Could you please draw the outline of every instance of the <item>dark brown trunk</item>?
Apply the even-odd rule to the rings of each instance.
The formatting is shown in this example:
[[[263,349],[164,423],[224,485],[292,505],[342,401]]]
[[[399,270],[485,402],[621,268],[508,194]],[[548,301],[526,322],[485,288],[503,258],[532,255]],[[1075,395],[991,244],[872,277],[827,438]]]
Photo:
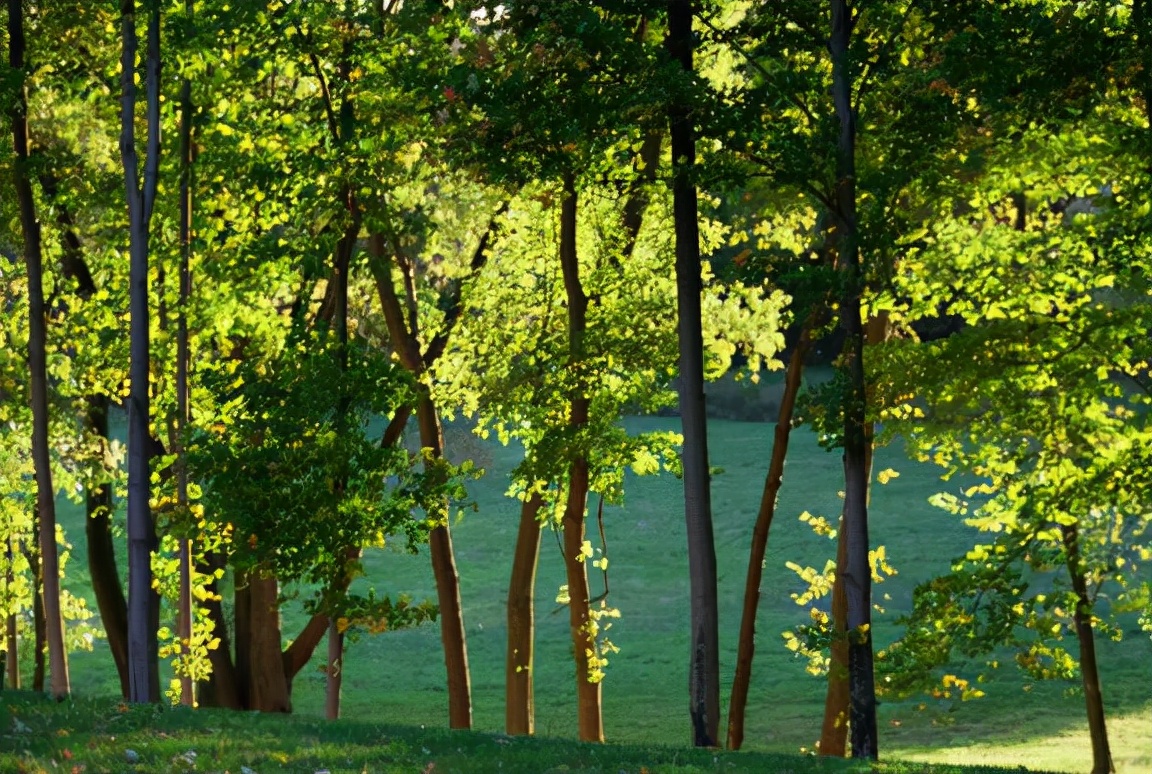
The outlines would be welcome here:
[[[121,63],[122,110],[120,147],[124,167],[130,229],[130,366],[128,452],[128,511],[127,520],[129,565],[128,620],[129,667],[129,699],[140,703],[160,701],[157,636],[158,625],[158,597],[152,586],[151,556],[158,544],[150,504],[150,400],[149,261],[150,219],[156,192],[160,144],[159,95],[159,5],[154,3],[148,17],[146,71],[148,133],[143,186],[139,186],[139,166],[135,143],[135,70],[137,44],[135,0],[124,0],[120,3],[123,47]]]
[[[7,674],[7,683],[10,688],[17,690],[21,689],[21,678],[18,654],[18,626],[17,617],[14,613],[5,616],[5,639],[6,655],[5,662]],[[14,583],[13,563],[15,554],[13,538],[10,534],[7,539],[6,552],[7,565],[5,575],[5,589],[11,589]],[[0,680],[1,685],[4,680]]]
[[[1102,692],[1095,647],[1092,619],[1093,604],[1089,594],[1080,552],[1077,524],[1061,526],[1069,576],[1077,599],[1073,617],[1080,649],[1080,664],[1093,757],[1092,774],[1112,774],[1115,769],[1110,751]]]
[[[534,733],[534,594],[542,527],[538,517],[544,502],[540,493],[533,493],[522,502],[516,542],[514,550],[507,602],[507,618],[508,636],[506,654],[506,734],[511,735],[530,735]]]
[[[127,699],[129,694],[128,673],[127,606],[118,569],[111,525],[112,502],[111,489],[107,482],[89,485],[86,494],[86,533],[88,569],[101,620],[120,680],[122,695]],[[104,458],[100,464],[108,469],[107,451],[109,447],[108,410],[109,403],[107,396],[97,395],[89,398],[85,424],[101,443]]]
[[[220,639],[219,647],[207,653],[212,669],[209,679],[199,684],[199,704],[203,706],[239,709],[243,707],[237,684],[236,669],[231,656],[231,644],[228,629],[221,602],[215,598],[218,593],[218,584],[214,577],[215,570],[223,567],[223,560],[217,555],[210,555],[201,570],[203,574],[213,577],[206,588],[210,595],[202,604],[207,611],[207,617],[213,624],[212,634]]]
[[[53,487],[50,457],[47,368],[47,324],[43,290],[43,258],[40,229],[31,182],[27,112],[27,89],[23,80],[25,64],[25,39],[22,0],[8,0],[9,67],[22,77],[9,111],[12,128],[14,153],[13,180],[19,209],[28,287],[29,307],[29,331],[28,354],[32,427],[32,457],[36,483],[42,574],[43,602],[51,679],[51,695],[59,701],[70,694],[70,684],[60,601],[60,579],[56,535],[55,491]]]
[[[250,709],[252,705],[251,698],[252,666],[251,651],[252,629],[252,596],[249,572],[239,571],[234,574],[234,612],[235,652],[235,676],[239,703],[242,708]]]
[[[712,523],[707,438],[706,400],[704,391],[701,304],[701,276],[697,200],[695,184],[695,132],[689,107],[673,104],[670,115],[673,182],[679,348],[680,352],[680,409],[684,441],[682,459],[691,595],[689,708],[694,746],[719,747],[720,702],[717,585],[717,571]],[[693,72],[692,0],[668,0],[668,50],[689,74]]]
[[[849,46],[856,18],[848,0],[832,0],[829,46],[832,62],[832,94],[840,129],[837,151],[835,204],[836,240],[843,287],[841,302],[842,326],[845,337],[841,360],[847,375],[847,390],[844,399],[844,468],[845,474],[844,537],[847,542],[846,564],[843,569],[847,598],[851,745],[853,758],[878,759],[878,748],[871,623],[871,574],[867,515],[868,449],[866,426],[866,387],[863,363],[864,330],[861,318],[861,301],[864,285],[857,221],[855,175],[856,120],[852,103],[853,90]]]
[[[291,712],[290,692],[281,652],[281,631],[277,580],[272,577],[265,576],[254,570],[248,577],[250,603],[249,610],[250,621],[248,633],[249,709],[265,712]]]
[[[33,543],[23,546],[25,557],[30,566],[32,575],[33,613],[33,668],[32,689],[36,692],[44,692],[46,669],[45,661],[46,639],[46,624],[43,601],[42,567],[39,557],[39,526],[33,523]]]
[[[596,641],[591,635],[590,596],[586,566],[582,552],[585,538],[585,517],[589,483],[588,461],[583,451],[572,449],[565,511],[562,519],[564,556],[568,585],[570,622],[577,689],[579,739],[598,743],[604,740],[600,680],[593,680],[590,657],[595,651]],[[583,367],[588,299],[580,280],[577,247],[577,197],[573,174],[565,176],[560,229],[560,256],[568,309],[569,368],[577,375]],[[569,425],[573,430],[573,437],[588,423],[590,402],[586,394],[586,387],[578,380],[571,393]]]
[[[799,339],[790,356],[785,379],[785,385],[775,429],[770,462],[762,493],[757,519],[754,527],[745,587],[736,668],[730,702],[727,736],[728,749],[739,750],[743,743],[745,718],[755,646],[755,624],[760,598],[760,587],[768,538],[777,503],[792,426],[795,404],[802,382],[804,362],[811,345],[812,319],[804,325]]]

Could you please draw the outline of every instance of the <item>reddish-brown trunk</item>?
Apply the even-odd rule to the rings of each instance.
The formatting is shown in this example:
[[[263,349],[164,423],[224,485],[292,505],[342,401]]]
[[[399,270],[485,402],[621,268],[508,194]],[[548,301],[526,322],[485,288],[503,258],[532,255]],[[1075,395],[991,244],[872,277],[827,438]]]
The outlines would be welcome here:
[[[595,652],[595,642],[591,634],[590,595],[583,552],[586,505],[589,487],[588,461],[583,452],[573,449],[571,459],[565,511],[562,519],[564,555],[568,585],[570,622],[576,672],[579,738],[583,741],[603,742],[604,738],[600,682],[591,680],[590,656]],[[569,367],[578,374],[585,356],[584,342],[588,299],[580,280],[577,247],[577,197],[573,175],[567,174],[564,181],[564,197],[561,210],[560,257],[568,307]],[[590,403],[583,384],[577,383],[571,393],[569,424],[574,430],[573,437],[588,423]]]
[[[243,705],[237,683],[236,669],[231,656],[231,643],[221,602],[214,598],[218,591],[218,585],[214,577],[215,570],[223,566],[222,560],[217,555],[211,555],[200,572],[213,577],[206,590],[212,595],[203,604],[207,611],[207,616],[214,626],[212,634],[220,639],[219,647],[208,652],[212,670],[209,680],[199,685],[199,702],[201,706],[219,707],[231,709],[241,709]]]
[[[783,474],[792,425],[795,404],[802,382],[804,362],[811,345],[811,320],[803,328],[799,340],[790,357],[785,379],[785,385],[775,429],[770,462],[763,489],[757,518],[753,533],[745,589],[735,675],[730,701],[727,736],[728,749],[739,750],[743,742],[746,709],[755,647],[755,624],[760,598],[760,588],[768,538],[775,511]]]
[[[464,623],[458,576],[448,521],[448,503],[444,501],[442,513],[430,514],[438,523],[429,536],[430,553],[436,585],[441,622],[441,636],[447,673],[450,729],[470,729],[472,724],[470,680]],[[429,449],[434,460],[443,459],[443,436],[438,414],[430,394],[424,389],[420,394],[417,415],[422,448]]]
[[[530,735],[534,733],[534,603],[535,583],[542,530],[538,517],[544,501],[539,493],[534,493],[522,502],[516,542],[514,550],[507,604],[508,637],[506,655],[506,733],[510,735]]]

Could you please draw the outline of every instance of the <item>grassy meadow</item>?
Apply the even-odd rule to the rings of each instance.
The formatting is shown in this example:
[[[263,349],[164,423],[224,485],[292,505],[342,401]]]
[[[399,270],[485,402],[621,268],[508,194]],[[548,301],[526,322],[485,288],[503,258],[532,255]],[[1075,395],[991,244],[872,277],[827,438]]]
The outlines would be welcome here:
[[[608,634],[621,651],[611,658],[604,684],[605,728],[610,741],[633,745],[687,745],[689,737],[686,686],[688,577],[680,482],[671,476],[632,478],[627,483],[625,504],[603,511],[610,561],[610,602],[623,613]],[[767,558],[745,749],[768,754],[809,753],[819,734],[825,683],[806,674],[803,662],[784,648],[780,632],[807,617],[788,596],[802,585],[785,560],[821,567],[835,547],[796,518],[804,510],[833,519],[839,512],[840,456],[820,450],[812,433],[796,430]],[[1087,771],[1091,760],[1081,697],[1069,694],[1070,684],[1028,684],[1009,666],[983,687],[988,696],[969,702],[911,701],[882,703],[881,757],[937,763],[1019,766],[1056,771]],[[450,454],[473,457],[488,475],[471,486],[479,508],[453,527],[469,641],[476,729],[496,733],[503,727],[504,604],[519,507],[504,496],[509,468],[517,461],[517,450],[478,440],[460,428],[449,428]],[[896,634],[890,621],[908,605],[914,583],[946,570],[950,559],[970,545],[970,529],[926,502],[930,494],[958,484],[939,481],[937,469],[909,462],[898,447],[878,450],[875,469],[894,468],[901,476],[874,490],[871,513],[873,544],[883,544],[899,574],[875,588],[876,601],[887,610],[875,620],[880,647]],[[437,625],[362,638],[350,647],[345,666],[343,727],[357,724],[422,726],[433,735],[446,725],[447,705]],[[750,528],[755,516],[770,448],[772,424],[715,420],[710,425],[711,464],[722,469],[713,479],[713,506],[720,577],[723,681],[731,683]],[[1114,757],[1120,774],[1152,771],[1152,642],[1131,623],[1121,643],[1101,642],[1100,651]],[[536,711],[539,736],[571,739],[575,734],[574,678],[566,611],[554,601],[565,572],[556,538],[544,533],[537,589]],[[363,582],[381,592],[435,598],[427,555],[410,556],[396,548],[369,552]],[[76,654],[72,659],[73,692],[82,697],[113,697],[118,691],[111,659],[99,641],[93,654]],[[323,675],[320,657],[295,680],[295,713],[321,736],[345,733],[323,730]],[[67,586],[87,595],[81,512],[70,504],[61,516],[75,549]],[[628,418],[630,429],[677,429],[677,418]],[[290,638],[303,619],[297,610],[285,614],[284,635]],[[590,575],[594,595],[603,591],[603,578],[597,570]],[[787,770],[774,765],[748,763],[748,771]],[[265,733],[278,722],[248,719]],[[744,771],[735,764],[700,770]],[[698,770],[669,768],[653,760],[654,770]]]

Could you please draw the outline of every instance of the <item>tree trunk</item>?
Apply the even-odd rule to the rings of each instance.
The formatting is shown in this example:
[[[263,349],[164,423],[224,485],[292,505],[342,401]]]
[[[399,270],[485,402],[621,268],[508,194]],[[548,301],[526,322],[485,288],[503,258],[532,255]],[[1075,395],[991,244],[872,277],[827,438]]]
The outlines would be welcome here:
[[[101,620],[119,677],[123,698],[129,697],[127,622],[127,606],[117,564],[111,525],[112,501],[111,488],[107,482],[90,486],[86,492],[86,533],[88,569]],[[89,398],[85,420],[88,428],[101,442],[106,456],[109,440],[108,417],[109,400],[105,395],[94,395]],[[109,462],[106,458],[103,463],[107,469]]]
[[[861,299],[864,284],[859,249],[855,181],[856,122],[852,102],[853,86],[849,58],[849,45],[856,18],[847,0],[832,0],[830,47],[833,70],[833,100],[840,127],[837,155],[837,179],[835,195],[836,240],[844,288],[840,306],[845,337],[842,359],[848,378],[844,406],[844,467],[845,473],[844,538],[847,542],[846,566],[842,569],[846,586],[850,691],[851,695],[850,728],[853,758],[878,758],[876,705],[871,624],[871,577],[867,513],[868,469],[868,446],[866,428],[866,388],[863,361],[864,332],[861,317]]]
[[[811,345],[811,318],[804,326],[799,339],[790,357],[774,437],[770,462],[762,493],[757,519],[753,533],[745,589],[736,667],[729,709],[727,743],[729,750],[739,750],[743,743],[745,716],[755,645],[755,624],[760,598],[760,588],[768,538],[777,503],[792,426],[795,404],[802,382],[804,362]]]
[[[122,109],[120,142],[129,214],[130,250],[130,373],[128,451],[128,521],[129,569],[128,622],[130,701],[144,703],[160,700],[157,646],[158,600],[152,587],[151,556],[158,544],[149,503],[150,493],[150,397],[149,393],[150,351],[148,269],[149,257],[149,226],[156,190],[159,155],[159,36],[159,4],[153,4],[148,21],[146,69],[148,133],[143,189],[138,184],[138,161],[135,145],[135,65],[137,46],[135,0],[121,0],[123,52],[121,62]]]
[[[562,520],[565,568],[568,584],[570,622],[577,688],[579,738],[583,741],[602,742],[604,738],[602,718],[600,682],[591,680],[590,656],[595,652],[595,641],[591,634],[590,596],[586,566],[582,552],[584,543],[586,503],[589,489],[589,471],[586,453],[580,448],[570,448],[571,459],[565,511]],[[569,425],[575,437],[588,422],[590,402],[579,374],[583,367],[588,299],[580,280],[577,249],[577,199],[574,176],[570,173],[565,176],[560,229],[560,257],[568,307],[569,368],[577,380],[570,397]]]
[[[47,626],[44,612],[43,597],[43,570],[39,555],[39,526],[33,523],[33,544],[24,546],[24,553],[32,572],[33,616],[33,666],[32,689],[36,692],[43,692],[45,688],[45,676],[46,672],[45,657],[47,634]]]
[[[689,706],[694,746],[719,746],[719,672],[717,572],[712,525],[703,368],[700,254],[696,187],[694,182],[695,146],[693,119],[687,106],[673,105],[670,114],[673,180],[680,373],[680,408],[684,440],[682,459],[691,592]],[[689,74],[693,72],[692,3],[688,0],[669,0],[668,50]]]
[[[29,134],[27,118],[27,89],[22,79],[9,112],[13,132],[14,161],[13,170],[15,194],[18,201],[27,275],[29,303],[29,375],[32,421],[32,455],[36,484],[43,586],[43,600],[51,679],[51,695],[59,701],[70,694],[70,685],[60,602],[60,575],[56,539],[55,491],[53,487],[50,455],[47,368],[47,326],[43,290],[43,259],[40,226],[37,216],[29,166]],[[22,0],[8,0],[9,67],[23,79],[26,47]]]
[[[278,592],[278,584],[275,578],[262,575],[257,569],[248,574],[249,620],[247,636],[248,678],[248,709],[265,712],[291,712],[290,688],[281,653],[281,633]]]
[[[1081,560],[1077,524],[1061,526],[1067,566],[1073,589],[1077,598],[1073,617],[1080,649],[1080,664],[1093,757],[1092,774],[1112,774],[1115,770],[1111,755],[1106,725],[1104,704],[1095,648],[1092,610],[1093,604],[1088,592],[1087,583]]]
[[[250,709],[252,705],[251,698],[252,667],[251,650],[252,628],[252,591],[250,581],[250,574],[246,571],[234,572],[234,611],[235,651],[235,678],[240,707]]]
[[[192,164],[193,160],[192,141],[193,111],[190,79],[184,78],[180,98],[180,157],[181,169],[179,215],[179,238],[181,249],[177,330],[176,399],[176,418],[174,451],[177,455],[177,506],[182,519],[190,522],[188,475],[184,443],[190,419],[190,374],[191,358],[187,315],[192,291],[191,257],[192,251]],[[181,539],[179,546],[179,593],[177,617],[177,636],[185,650],[191,642],[193,625],[191,540]],[[180,676],[181,704],[192,706],[195,702],[193,681],[187,673]],[[185,11],[191,15],[192,3],[186,0]]]
[[[208,657],[211,664],[211,674],[208,680],[199,685],[199,702],[201,706],[219,707],[231,709],[241,709],[243,705],[237,683],[236,669],[231,656],[231,644],[228,629],[221,602],[215,598],[218,593],[218,584],[215,578],[215,571],[223,566],[223,561],[218,555],[212,554],[206,560],[201,572],[211,578],[206,590],[211,594],[203,603],[208,617],[214,624],[212,634],[220,639],[219,647],[208,652]]]
[[[19,665],[18,642],[18,623],[16,613],[5,616],[5,639],[6,655],[5,661],[9,688],[17,690],[21,689],[21,677]],[[6,553],[7,565],[5,575],[5,589],[11,589],[14,583],[13,561],[15,557],[13,539],[10,534],[7,538]],[[0,680],[1,687],[4,680]]]
[[[447,673],[450,729],[470,729],[472,724],[470,677],[458,573],[455,561],[447,514],[448,503],[443,502],[443,513],[429,514],[438,524],[429,534],[430,553],[436,585],[441,622],[441,636]],[[443,459],[443,435],[436,407],[426,387],[420,387],[417,417],[422,448],[429,449],[434,460]]]
[[[544,502],[541,494],[534,492],[522,503],[516,543],[514,551],[507,603],[506,698],[506,734],[511,735],[532,735],[534,731],[534,591],[542,529],[538,516]]]

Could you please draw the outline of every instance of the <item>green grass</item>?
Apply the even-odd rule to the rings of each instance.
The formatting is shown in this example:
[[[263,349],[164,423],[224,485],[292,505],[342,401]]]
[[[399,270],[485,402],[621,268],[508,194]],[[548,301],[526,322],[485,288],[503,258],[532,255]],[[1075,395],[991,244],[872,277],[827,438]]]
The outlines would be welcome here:
[[[623,612],[610,635],[622,651],[611,659],[604,685],[605,726],[609,740],[631,744],[687,745],[687,564],[680,481],[667,477],[629,480],[625,505],[605,509],[612,604]],[[795,434],[767,557],[746,739],[747,750],[793,754],[810,749],[818,737],[824,689],[782,645],[780,632],[806,617],[788,596],[801,585],[784,561],[821,566],[835,548],[795,518],[804,509],[831,518],[840,512],[841,458],[820,450],[809,432]],[[881,756],[955,762],[986,762],[1073,771],[1088,770],[1090,760],[1081,698],[1065,695],[1069,684],[1028,685],[1009,667],[984,686],[987,697],[966,703],[885,702],[881,708]],[[465,448],[489,473],[473,487],[479,510],[454,527],[471,662],[476,729],[497,732],[503,725],[504,600],[519,508],[504,497],[507,470],[516,462],[516,451],[474,440],[462,430],[452,430],[447,443]],[[943,571],[971,538],[967,527],[926,503],[930,493],[958,485],[939,482],[935,469],[906,461],[899,448],[879,450],[876,469],[899,469],[900,477],[874,491],[871,514],[873,543],[885,545],[900,574],[875,589],[877,601],[888,609],[875,623],[880,646],[896,634],[890,621],[907,606],[914,583]],[[402,723],[434,729],[446,725],[447,705],[437,626],[365,637],[350,648],[345,667],[344,716],[364,724]],[[710,428],[711,460],[724,471],[714,478],[713,501],[720,581],[724,707],[732,674],[749,536],[769,455],[772,425],[714,420]],[[1115,761],[1120,772],[1152,771],[1152,642],[1131,625],[1123,642],[1099,645]],[[564,571],[556,540],[545,533],[537,590],[537,730],[541,736],[572,738],[575,733],[574,679],[566,613],[553,601]],[[366,556],[367,581],[380,592],[435,597],[429,560],[386,549]],[[110,696],[118,690],[110,660],[98,645],[97,653],[77,655],[71,663],[75,689],[79,695]],[[323,676],[316,661],[295,680],[295,712],[304,719],[323,715]],[[677,428],[676,419],[638,418],[627,420],[632,429]],[[80,594],[86,591],[79,544],[68,585]],[[73,542],[83,539],[74,508],[63,517]],[[290,638],[303,619],[297,610],[286,611],[284,634]],[[599,572],[592,574],[593,593],[603,590]]]
[[[31,774],[46,772],[231,772],[235,774],[278,772],[350,772],[439,774],[489,772],[535,774],[652,774],[668,772],[684,774],[765,774],[769,772],[796,774],[861,774],[874,771],[883,774],[1006,772],[1010,769],[966,768],[908,763],[882,764],[876,767],[850,761],[765,753],[728,753],[650,745],[592,745],[557,739],[510,738],[495,734],[455,732],[361,720],[328,723],[305,717],[288,718],[226,711],[127,705],[116,701],[77,699],[59,704],[27,693],[1,692],[0,697],[0,771]]]

